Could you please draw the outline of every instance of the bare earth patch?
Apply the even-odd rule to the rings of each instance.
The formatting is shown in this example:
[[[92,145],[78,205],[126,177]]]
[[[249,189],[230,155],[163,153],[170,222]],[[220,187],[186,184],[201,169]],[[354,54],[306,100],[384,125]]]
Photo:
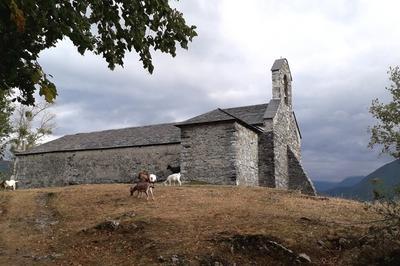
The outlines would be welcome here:
[[[109,185],[84,185],[59,188],[34,189],[0,192],[0,265],[7,265],[247,265],[251,264],[258,265],[347,265],[357,251],[354,240],[365,234],[368,226],[365,221],[375,219],[375,215],[369,213],[357,202],[330,198],[308,197],[297,193],[265,188],[258,188],[200,185],[173,187],[155,185],[155,201],[129,197],[129,185],[113,184]],[[307,263],[308,256],[312,263]]]

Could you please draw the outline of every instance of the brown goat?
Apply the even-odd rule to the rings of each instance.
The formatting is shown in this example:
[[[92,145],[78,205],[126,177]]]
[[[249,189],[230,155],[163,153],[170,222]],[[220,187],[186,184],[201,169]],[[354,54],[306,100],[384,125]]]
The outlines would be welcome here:
[[[140,193],[144,192],[147,195],[146,200],[148,200],[149,196],[149,191],[151,195],[153,200],[154,200],[154,197],[152,189],[153,188],[155,187],[150,183],[148,182],[139,182],[134,186],[130,188],[130,193],[131,197],[133,195],[135,191],[138,191],[138,193],[137,197],[139,198]]]
[[[139,172],[138,176],[139,182],[150,182],[150,177],[148,171],[144,170],[143,170]]]

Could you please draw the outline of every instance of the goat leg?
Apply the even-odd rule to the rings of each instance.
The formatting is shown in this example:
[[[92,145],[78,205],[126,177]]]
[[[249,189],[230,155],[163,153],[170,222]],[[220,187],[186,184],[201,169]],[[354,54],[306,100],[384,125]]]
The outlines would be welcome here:
[[[150,188],[150,192],[152,197],[153,202],[154,201],[154,197],[152,188]]]

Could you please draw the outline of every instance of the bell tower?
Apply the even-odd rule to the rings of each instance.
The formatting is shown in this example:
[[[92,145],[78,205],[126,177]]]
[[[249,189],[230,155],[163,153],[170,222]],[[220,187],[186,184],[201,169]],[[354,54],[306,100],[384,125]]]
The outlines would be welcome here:
[[[286,58],[276,59],[271,69],[272,75],[272,93],[273,99],[280,99],[282,104],[284,104],[289,107],[290,111],[292,108],[292,78],[288,62]]]

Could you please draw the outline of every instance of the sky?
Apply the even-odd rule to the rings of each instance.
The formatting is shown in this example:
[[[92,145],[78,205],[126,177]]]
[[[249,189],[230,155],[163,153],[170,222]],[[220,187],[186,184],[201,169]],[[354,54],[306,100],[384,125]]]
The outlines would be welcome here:
[[[142,66],[137,55],[133,53],[127,55],[124,61],[124,67],[118,67],[113,71],[109,70],[104,59],[88,52],[82,57],[69,40],[63,40],[55,47],[42,52],[39,60],[46,73],[52,74],[59,94],[52,110],[56,115],[57,126],[51,139],[69,134],[184,120],[219,107],[224,108],[264,103],[270,101],[272,93],[270,69],[275,59],[287,57],[293,78],[293,105],[302,135],[302,163],[309,176],[314,180],[337,181],[349,176],[366,175],[385,163],[391,161],[390,157],[379,155],[378,149],[368,149],[369,134],[367,128],[376,123],[368,111],[372,99],[378,98],[385,102],[391,99],[385,88],[388,84],[388,66],[400,65],[400,30],[399,1],[335,0],[272,0],[227,1],[182,0],[171,4],[183,13],[188,24],[197,26],[198,35],[189,46],[188,50],[178,49],[176,58],[157,52],[153,53],[154,74],[150,75]]]

